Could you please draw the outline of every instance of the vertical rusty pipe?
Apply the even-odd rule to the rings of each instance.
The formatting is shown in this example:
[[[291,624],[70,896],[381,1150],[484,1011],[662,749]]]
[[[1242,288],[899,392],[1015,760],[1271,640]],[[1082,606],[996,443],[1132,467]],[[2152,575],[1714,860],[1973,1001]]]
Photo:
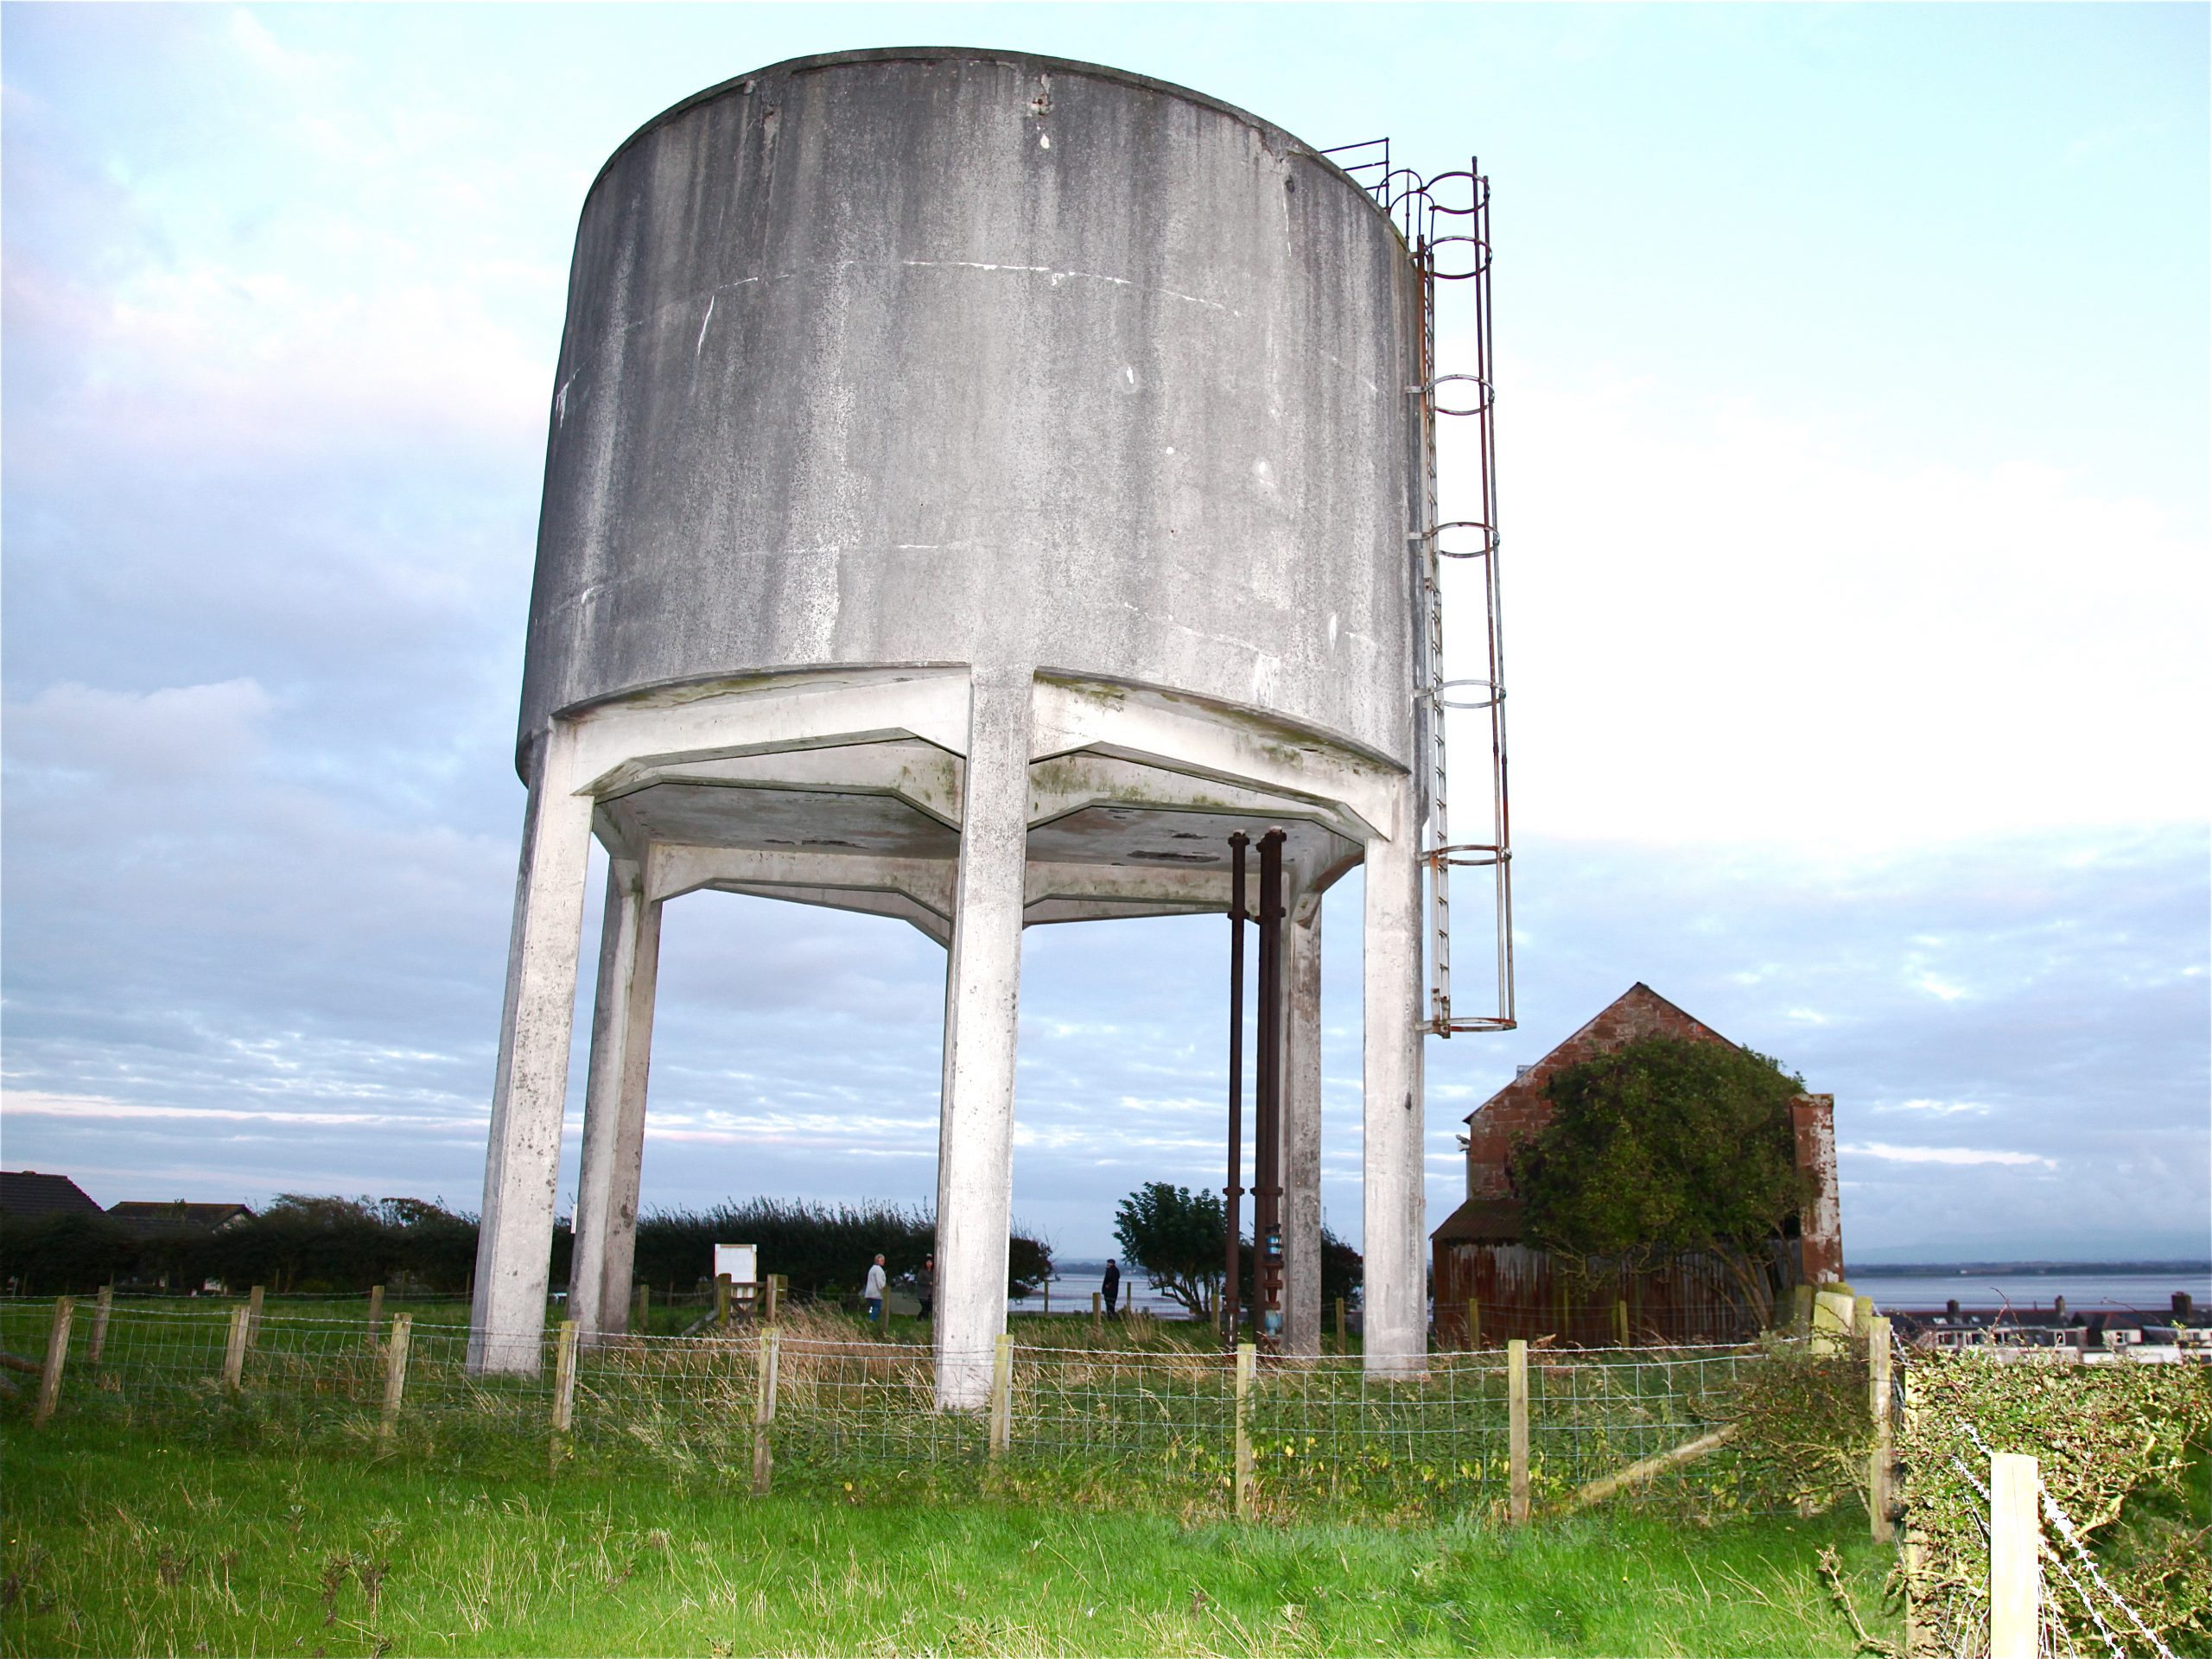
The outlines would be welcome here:
[[[1225,1245],[1225,1274],[1220,1305],[1224,1344],[1234,1348],[1238,1324],[1239,1275],[1239,1238],[1242,1212],[1243,1071],[1243,1020],[1247,836],[1241,832],[1230,836],[1232,891],[1229,915],[1231,926],[1228,1130]]]
[[[1270,1352],[1279,1349],[1283,1325],[1281,1153],[1283,957],[1281,923],[1284,913],[1282,869],[1283,830],[1271,828],[1261,839],[1260,950],[1257,1118],[1255,1141],[1256,1302],[1262,1347]]]

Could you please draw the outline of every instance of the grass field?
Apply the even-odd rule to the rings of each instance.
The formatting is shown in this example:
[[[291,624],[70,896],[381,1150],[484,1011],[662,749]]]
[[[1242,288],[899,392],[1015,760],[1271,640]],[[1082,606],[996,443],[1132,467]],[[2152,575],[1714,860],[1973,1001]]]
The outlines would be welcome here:
[[[1029,1497],[917,1504],[855,1481],[753,1500],[721,1482],[590,1472],[493,1478],[397,1460],[375,1463],[119,1437],[107,1426],[62,1419],[38,1432],[12,1420],[4,1429],[4,1545],[0,1545],[0,1647],[10,1654],[933,1653],[1850,1655],[1857,1643],[1817,1567],[1821,1546],[1840,1553],[1843,1581],[1874,1635],[1896,1639],[1897,1618],[1880,1602],[1890,1556],[1867,1543],[1859,1516],[1692,1527],[1610,1515],[1513,1530],[1467,1522],[1419,1527],[1185,1523],[1169,1516],[1092,1512]]]

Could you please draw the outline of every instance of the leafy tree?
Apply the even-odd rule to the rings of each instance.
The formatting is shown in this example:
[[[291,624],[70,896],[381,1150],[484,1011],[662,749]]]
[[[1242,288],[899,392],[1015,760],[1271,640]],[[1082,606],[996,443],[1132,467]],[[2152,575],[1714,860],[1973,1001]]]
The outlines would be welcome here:
[[[1524,1204],[1527,1234],[1575,1268],[1588,1272],[1600,1258],[1641,1269],[1681,1254],[1706,1254],[1723,1266],[1746,1309],[1763,1324],[1770,1321],[1774,1287],[1767,1272],[1768,1243],[1807,1200],[1806,1179],[1797,1167],[1789,1105],[1803,1084],[1768,1057],[1722,1043],[1655,1036],[1555,1073],[1547,1089],[1554,1109],[1548,1125],[1517,1146],[1510,1165],[1514,1189]]]
[[[1197,1192],[1164,1182],[1149,1182],[1123,1199],[1117,1208],[1114,1233],[1126,1257],[1145,1273],[1153,1288],[1179,1304],[1196,1319],[1214,1319],[1224,1273],[1226,1206],[1222,1195],[1202,1190]]]

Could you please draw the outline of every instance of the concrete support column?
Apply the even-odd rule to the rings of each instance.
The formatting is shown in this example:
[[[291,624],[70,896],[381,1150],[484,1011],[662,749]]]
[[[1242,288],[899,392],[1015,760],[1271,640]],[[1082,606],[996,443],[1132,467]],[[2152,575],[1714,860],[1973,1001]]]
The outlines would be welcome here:
[[[1283,1078],[1281,1182],[1283,1187],[1285,1353],[1300,1356],[1319,1355],[1321,1326],[1320,1198],[1321,1080],[1320,1027],[1320,894],[1300,892],[1290,902],[1283,931],[1284,956]]]
[[[1028,669],[976,669],[973,676],[963,817],[947,976],[937,1203],[938,1297],[935,1312],[938,1405],[943,1408],[982,1408],[990,1399],[995,1341],[1006,1329],[1018,1005],[1025,889],[1033,679]]]
[[[517,888],[498,1070],[493,1093],[467,1361],[470,1370],[535,1373],[539,1366],[583,904],[594,803],[580,792],[572,730],[556,721],[536,746]]]
[[[609,866],[586,1101],[569,1313],[586,1339],[626,1332],[628,1325],[662,904],[647,898],[638,863],[613,859]]]
[[[1363,1000],[1364,1359],[1369,1373],[1416,1374],[1426,1368],[1427,1326],[1423,1260],[1425,1242],[1423,1039],[1417,1020],[1422,1006],[1422,911],[1418,823],[1410,779],[1394,788],[1388,836],[1371,838],[1365,846]]]

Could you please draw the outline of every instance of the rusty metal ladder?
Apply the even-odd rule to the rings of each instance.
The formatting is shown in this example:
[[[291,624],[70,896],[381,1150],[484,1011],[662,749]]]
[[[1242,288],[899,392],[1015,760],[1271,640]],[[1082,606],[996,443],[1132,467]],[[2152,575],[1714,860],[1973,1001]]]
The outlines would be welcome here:
[[[1421,448],[1414,531],[1421,575],[1424,658],[1416,667],[1416,741],[1428,750],[1428,818],[1423,855],[1429,881],[1428,1015],[1423,1028],[1434,1035],[1515,1027],[1510,842],[1497,520],[1489,183],[1472,158],[1466,168],[1427,177],[1391,165],[1385,138],[1326,151],[1384,207],[1397,225],[1420,280],[1419,370],[1408,394],[1418,399]],[[1455,1013],[1452,1001],[1451,873],[1454,868],[1488,869],[1491,877],[1497,1000],[1494,1013]],[[1452,711],[1488,715],[1491,821],[1487,841],[1453,842],[1450,830],[1446,724]],[[1480,572],[1485,656],[1481,675],[1446,679],[1444,653],[1445,567],[1470,561]],[[1439,417],[1474,420],[1480,498],[1475,517],[1446,520],[1440,512],[1437,435]],[[1439,372],[1436,303],[1440,283],[1471,283],[1476,360],[1472,373]]]

